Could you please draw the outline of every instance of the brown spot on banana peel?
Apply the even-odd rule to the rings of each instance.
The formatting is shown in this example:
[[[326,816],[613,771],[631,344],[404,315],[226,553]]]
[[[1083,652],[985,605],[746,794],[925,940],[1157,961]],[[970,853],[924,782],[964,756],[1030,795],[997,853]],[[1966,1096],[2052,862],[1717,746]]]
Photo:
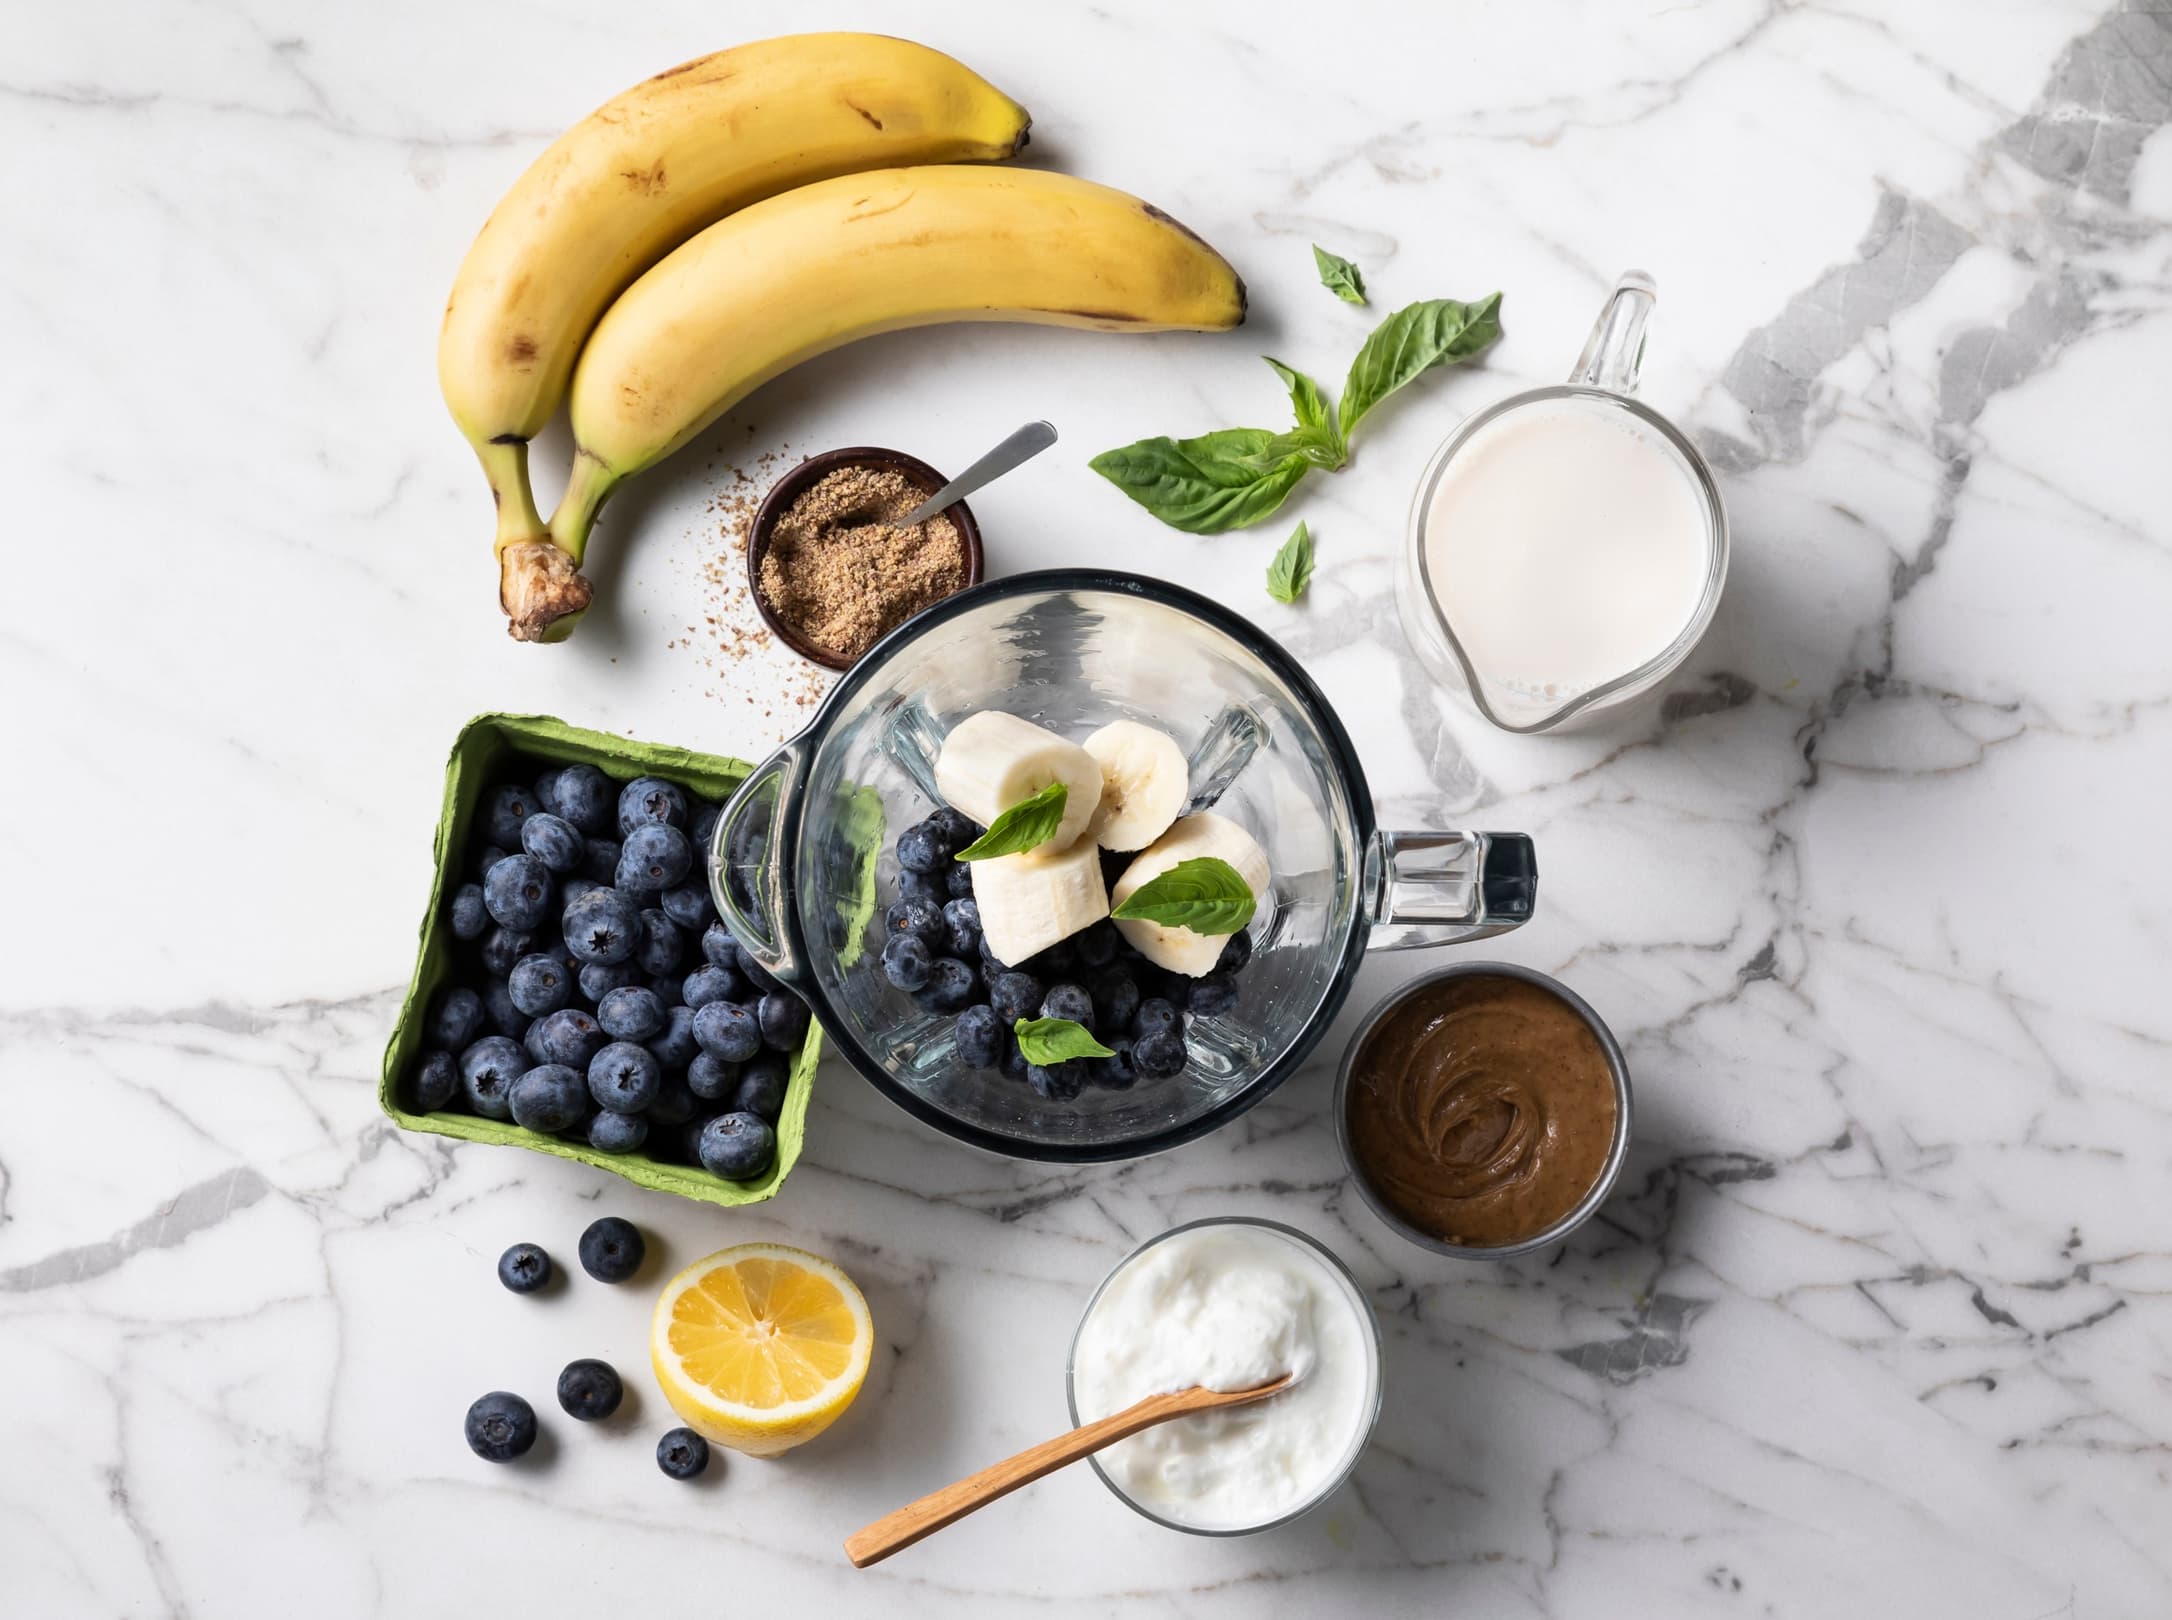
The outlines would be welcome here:
[[[562,640],[572,627],[571,621],[586,610],[593,598],[593,589],[568,553],[548,539],[510,544],[501,550],[501,606],[508,617],[508,633],[513,639],[530,642]]]
[[[504,353],[507,363],[515,367],[525,368],[532,365],[539,352],[535,338],[525,333],[516,333],[507,340]]]
[[[663,160],[659,160],[646,169],[633,169],[621,171],[621,178],[627,182],[629,189],[644,195],[653,196],[662,194],[668,187],[666,169]]]
[[[882,121],[870,111],[849,99],[845,97],[845,105],[857,114],[879,132],[884,128]]]

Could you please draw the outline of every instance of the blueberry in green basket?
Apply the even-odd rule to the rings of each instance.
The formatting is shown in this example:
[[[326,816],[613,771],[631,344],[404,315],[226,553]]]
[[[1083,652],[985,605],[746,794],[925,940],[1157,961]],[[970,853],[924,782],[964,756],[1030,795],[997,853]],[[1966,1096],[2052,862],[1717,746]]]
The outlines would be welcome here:
[[[726,1102],[736,1094],[741,1075],[741,1065],[719,1059],[706,1052],[699,1052],[687,1067],[686,1080],[689,1088],[698,1099],[709,1102]]]
[[[667,1072],[661,1081],[657,1095],[645,1111],[653,1125],[674,1126],[685,1124],[701,1111],[700,1105],[683,1073]]]
[[[554,955],[537,952],[523,957],[516,963],[508,977],[508,991],[515,1007],[522,1013],[539,1018],[564,1008],[572,999],[575,986],[575,975]],[[481,1010],[478,1000],[478,1018]]]
[[[512,1117],[509,1095],[513,1082],[532,1066],[520,1044],[504,1036],[488,1036],[474,1043],[461,1055],[460,1070],[463,1096],[470,1111],[488,1119],[505,1120]]]
[[[615,838],[590,836],[584,839],[584,857],[577,874],[598,884],[609,886],[614,883],[621,845]]]
[[[766,1052],[744,1065],[732,1095],[731,1111],[755,1114],[774,1127],[780,1117],[789,1081],[789,1071],[786,1060],[780,1055]]]
[[[755,1007],[762,1043],[772,1051],[790,1052],[796,1049],[808,1026],[809,1013],[805,1003],[791,991],[774,991],[763,995]]]
[[[481,1034],[485,1016],[483,1002],[477,992],[465,986],[450,986],[440,991],[432,1002],[426,1023],[426,1037],[434,1047],[451,1052],[461,1052]]]
[[[511,1462],[531,1449],[538,1431],[534,1411],[527,1401],[509,1392],[495,1391],[478,1398],[467,1411],[464,1426],[467,1443],[478,1457],[498,1463]]]
[[[530,932],[495,926],[485,935],[478,951],[478,958],[487,972],[497,979],[505,979],[522,956],[528,954],[536,938]]]
[[[541,1019],[532,1036],[533,1047],[541,1062],[561,1064],[584,1072],[590,1061],[607,1043],[607,1037],[592,1015],[581,1009],[569,1007],[555,1011]]]
[[[744,1001],[751,990],[733,968],[705,964],[686,976],[681,985],[681,1000],[686,1006],[697,1009],[713,1001]]]
[[[634,961],[643,973],[654,975],[670,973],[679,965],[683,951],[682,937],[677,928],[660,909],[650,908],[640,912],[642,930],[640,942],[637,946]]]
[[[620,792],[617,804],[617,828],[622,837],[630,835],[638,826],[661,824],[684,830],[689,824],[689,814],[684,792],[675,785],[654,777],[643,776],[628,783]]]
[[[527,818],[521,834],[523,852],[538,860],[556,874],[572,873],[580,867],[585,856],[585,840],[571,824],[555,814],[540,812]]]
[[[520,848],[522,828],[527,818],[542,808],[530,790],[517,784],[504,784],[492,790],[485,799],[481,824],[491,843],[505,850]]]
[[[656,895],[681,883],[692,864],[692,846],[681,829],[663,823],[648,823],[633,828],[624,840],[613,880],[622,891]]]
[[[508,1104],[514,1122],[527,1129],[548,1134],[566,1130],[582,1122],[590,1110],[589,1086],[577,1070],[559,1063],[536,1065],[518,1077],[507,1092]]]
[[[585,963],[622,963],[632,958],[641,942],[642,928],[641,909],[634,899],[613,888],[601,888],[585,893],[564,909],[562,921],[564,939],[576,958]]]
[[[695,1010],[682,1005],[666,1008],[664,1028],[645,1043],[666,1070],[683,1071],[701,1049],[694,1031]]]
[[[645,1240],[635,1225],[619,1217],[607,1216],[598,1219],[585,1229],[579,1241],[578,1253],[583,1268],[594,1279],[608,1283],[625,1282],[638,1271],[645,1256]]]
[[[693,1013],[693,1032],[700,1049],[725,1062],[743,1062],[755,1056],[763,1045],[761,1028],[754,1013],[742,1004],[719,1001],[704,1004]]]
[[[615,1041],[599,1049],[587,1067],[587,1092],[598,1106],[623,1114],[637,1114],[655,1101],[663,1082],[662,1066],[652,1052],[630,1041]]]
[[[712,1118],[702,1130],[698,1149],[701,1165],[717,1177],[732,1180],[748,1180],[765,1172],[774,1160],[776,1144],[775,1132],[766,1120],[753,1113],[731,1112]]]
[[[665,891],[660,902],[662,910],[676,925],[698,936],[717,918],[707,887],[700,882],[689,882]]]
[[[588,1000],[599,1005],[612,990],[640,983],[642,976],[638,967],[631,960],[614,963],[590,962],[580,965],[577,981],[581,994]]]
[[[505,981],[494,979],[485,985],[482,996],[486,1019],[490,1028],[496,1033],[519,1041],[530,1031],[534,1021],[515,1007]]]
[[[470,882],[461,885],[455,892],[450,909],[450,926],[455,939],[471,942],[479,938],[492,926],[480,883]]]
[[[603,1108],[591,1116],[587,1123],[586,1139],[590,1147],[605,1153],[618,1154],[636,1151],[644,1145],[649,1131],[649,1121],[641,1116],[620,1114]]]
[[[665,1004],[655,991],[644,985],[626,984],[610,989],[598,1002],[596,1016],[598,1023],[615,1041],[644,1041],[661,1030],[665,1021]]]
[[[440,1050],[425,1054],[409,1080],[408,1102],[415,1113],[430,1113],[446,1107],[459,1090],[460,1082],[456,1060],[451,1052]]]
[[[594,765],[578,764],[566,768],[555,780],[550,808],[583,834],[592,836],[608,834],[614,825],[618,790],[608,777]]]

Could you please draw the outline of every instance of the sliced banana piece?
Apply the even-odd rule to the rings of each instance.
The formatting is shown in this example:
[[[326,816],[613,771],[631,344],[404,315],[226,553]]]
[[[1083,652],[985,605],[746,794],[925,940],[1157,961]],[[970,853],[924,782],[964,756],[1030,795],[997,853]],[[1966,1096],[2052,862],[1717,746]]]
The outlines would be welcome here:
[[[1272,877],[1267,856],[1257,842],[1239,825],[1209,811],[1181,818],[1132,862],[1110,890],[1110,904],[1116,908],[1147,882],[1187,860],[1213,857],[1227,862],[1241,877],[1257,901],[1265,900]],[[1146,959],[1167,970],[1195,977],[1211,973],[1227,944],[1228,936],[1201,934],[1187,927],[1174,927],[1138,919],[1118,919],[1115,926]],[[980,889],[976,872],[976,898]]]
[[[1092,823],[1102,791],[1102,767],[1083,747],[1006,711],[984,710],[968,716],[949,731],[935,766],[936,786],[947,804],[986,827],[1000,814],[1059,780],[1067,789],[1065,811],[1057,830],[1038,853],[1046,854],[1069,848]],[[976,899],[980,873],[990,862],[976,863]]]
[[[1000,960],[1012,966],[1108,916],[1109,903],[1101,872],[1099,847],[1090,840],[1080,839],[1068,849],[1050,853],[1030,852],[973,862],[974,893],[987,950]]]
[[[1128,719],[1113,721],[1088,737],[1083,746],[1101,765],[1101,800],[1090,832],[1100,847],[1120,852],[1142,850],[1167,831],[1189,801],[1189,769],[1186,757],[1174,738],[1150,726]]]

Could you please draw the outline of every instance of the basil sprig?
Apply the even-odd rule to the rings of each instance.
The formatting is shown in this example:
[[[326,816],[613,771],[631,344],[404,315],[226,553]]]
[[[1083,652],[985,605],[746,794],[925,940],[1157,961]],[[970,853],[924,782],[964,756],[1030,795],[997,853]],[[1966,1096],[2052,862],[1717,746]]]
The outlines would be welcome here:
[[[1355,305],[1363,305],[1367,302],[1361,274],[1355,264],[1314,244],[1312,250],[1321,284],[1345,302]]]
[[[1076,1058],[1114,1056],[1113,1050],[1098,1042],[1088,1030],[1073,1020],[1055,1018],[1021,1019],[1015,1021],[1014,1030],[1022,1054],[1029,1063],[1045,1067]]]
[[[1051,839],[1061,823],[1066,808],[1067,788],[1061,781],[1053,782],[1021,802],[1000,812],[980,838],[956,854],[956,860],[970,862],[1018,853],[1035,848]]]
[[[1381,401],[1436,365],[1457,363],[1474,357],[1500,338],[1499,308],[1502,296],[1498,292],[1475,304],[1443,299],[1414,304],[1392,314],[1369,336],[1351,365],[1340,402],[1345,436]]]
[[[1225,429],[1191,439],[1151,438],[1098,455],[1089,465],[1166,524],[1190,533],[1213,533],[1248,526],[1272,514],[1311,467],[1311,462],[1296,454],[1280,453],[1262,462],[1262,453],[1276,436],[1263,429]]]
[[[1232,935],[1248,926],[1256,910],[1256,900],[1245,880],[1229,863],[1213,856],[1187,859],[1146,882],[1109,913],[1113,919],[1150,921],[1161,925],[1186,927],[1202,935]]]
[[[1305,592],[1314,570],[1314,549],[1307,525],[1302,520],[1272,560],[1267,571],[1267,591],[1278,602],[1292,604]]]

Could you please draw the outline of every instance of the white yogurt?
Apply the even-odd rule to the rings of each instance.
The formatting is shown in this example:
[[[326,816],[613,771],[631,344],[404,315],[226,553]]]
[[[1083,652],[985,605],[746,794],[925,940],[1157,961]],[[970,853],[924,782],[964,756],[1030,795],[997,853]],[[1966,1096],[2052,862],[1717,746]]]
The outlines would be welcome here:
[[[1094,1421],[1154,1394],[1198,1386],[1224,1391],[1252,1387],[1293,1372],[1292,1388],[1256,1403],[1160,1424],[1097,1454],[1098,1466],[1121,1494],[1162,1517],[1199,1529],[1245,1529],[1276,1520],[1312,1502],[1339,1480],[1377,1405],[1377,1346],[1353,1289],[1309,1246],[1268,1227],[1219,1222],[1177,1232],[1143,1250],[1112,1275],[1092,1305],[1075,1345],[1072,1380],[1079,1421]]]

